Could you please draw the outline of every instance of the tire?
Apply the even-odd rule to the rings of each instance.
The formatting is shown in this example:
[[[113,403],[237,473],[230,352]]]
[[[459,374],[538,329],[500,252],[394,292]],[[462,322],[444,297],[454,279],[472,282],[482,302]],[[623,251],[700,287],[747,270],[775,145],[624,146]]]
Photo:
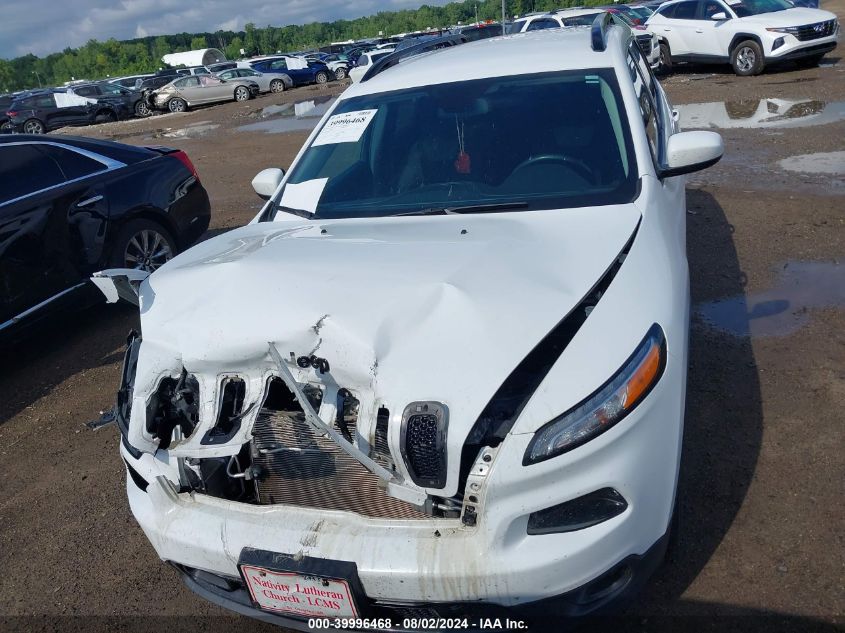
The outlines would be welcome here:
[[[140,118],[144,118],[149,116],[153,113],[143,98],[136,102],[134,109],[134,113],[136,117]]]
[[[284,91],[285,87],[284,82],[280,79],[273,79],[270,84],[270,91],[273,93],[280,93]]]
[[[324,71],[320,71],[316,74],[315,79],[315,83],[320,84],[326,84],[328,81],[328,74]]]
[[[6,133],[11,132],[11,131],[13,127],[11,123],[7,121],[1,124],[0,127],[0,133]]]
[[[154,221],[143,218],[138,218],[125,223],[118,231],[113,244],[110,265],[119,268],[131,268],[145,270],[152,272],[171,259],[178,253],[175,241],[167,229]]]
[[[341,66],[342,67],[338,67],[335,71],[335,75],[337,80],[341,80],[345,79],[347,75],[347,71],[345,67]]]
[[[171,112],[185,112],[187,109],[187,104],[185,100],[180,98],[171,98],[168,102],[168,110]]]
[[[29,134],[44,134],[46,130],[44,124],[40,120],[36,119],[29,119],[23,123],[23,132]]]
[[[659,64],[658,68],[660,72],[667,74],[672,72],[672,66],[671,52],[668,44],[664,42],[660,42],[660,51]]]
[[[755,40],[745,40],[736,45],[731,53],[730,61],[734,71],[737,76],[751,76],[760,74],[764,66],[764,57],[760,46]]]
[[[246,101],[250,99],[250,91],[246,87],[242,86],[235,87],[234,96],[234,100],[238,102]]]

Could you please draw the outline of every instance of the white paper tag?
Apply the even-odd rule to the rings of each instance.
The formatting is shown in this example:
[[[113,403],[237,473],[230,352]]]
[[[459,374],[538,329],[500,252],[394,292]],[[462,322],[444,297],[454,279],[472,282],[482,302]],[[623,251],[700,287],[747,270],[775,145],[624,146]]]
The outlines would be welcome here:
[[[322,178],[309,180],[298,184],[287,183],[283,190],[282,197],[280,201],[280,205],[295,209],[304,210],[312,213],[315,212],[317,205],[327,182],[329,178]]]
[[[378,110],[370,109],[340,114],[331,116],[314,141],[312,146],[350,142],[357,142],[361,137]]]

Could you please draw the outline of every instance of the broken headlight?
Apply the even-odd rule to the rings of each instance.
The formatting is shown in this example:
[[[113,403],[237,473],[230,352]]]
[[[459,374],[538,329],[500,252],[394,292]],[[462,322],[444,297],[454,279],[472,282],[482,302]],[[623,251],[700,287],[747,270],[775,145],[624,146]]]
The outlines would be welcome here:
[[[636,350],[617,373],[599,389],[579,404],[539,429],[530,443],[523,459],[523,465],[534,464],[567,452],[589,441],[614,426],[633,410],[648,394],[659,379],[665,366],[665,337],[659,325],[654,324]]]

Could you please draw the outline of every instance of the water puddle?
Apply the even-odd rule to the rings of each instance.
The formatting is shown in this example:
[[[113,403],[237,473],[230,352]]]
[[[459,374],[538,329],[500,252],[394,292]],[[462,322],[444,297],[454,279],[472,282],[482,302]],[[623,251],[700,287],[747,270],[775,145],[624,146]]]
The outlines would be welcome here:
[[[845,175],[845,151],[837,151],[833,152],[817,153],[793,156],[779,161],[779,166],[783,169],[794,172],[839,175]]]
[[[161,128],[153,131],[149,138],[158,139],[158,138],[185,139],[201,138],[206,136],[212,131],[220,127],[220,125],[212,123],[209,121],[201,121],[182,128]]]
[[[240,131],[247,131],[271,133],[281,133],[297,131],[307,131],[313,129],[322,117],[334,103],[335,99],[329,95],[313,99],[284,104],[268,106],[262,109],[258,116],[265,120],[240,126],[236,129]]]
[[[721,129],[738,128],[787,128],[820,125],[845,120],[845,101],[835,102],[828,102],[817,100],[762,99],[749,99],[736,101],[701,103],[675,106],[680,115],[680,126],[685,129],[717,128]]]
[[[696,314],[711,327],[742,337],[774,337],[792,334],[807,324],[811,318],[810,309],[845,308],[845,266],[840,263],[812,262],[791,262],[785,264],[774,287],[763,292],[699,304],[695,309]]]

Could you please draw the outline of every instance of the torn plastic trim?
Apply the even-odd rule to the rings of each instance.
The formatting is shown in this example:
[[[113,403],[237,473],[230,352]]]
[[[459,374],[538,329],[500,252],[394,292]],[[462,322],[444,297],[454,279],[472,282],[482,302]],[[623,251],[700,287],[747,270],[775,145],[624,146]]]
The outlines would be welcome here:
[[[113,268],[94,273],[91,280],[98,289],[104,294],[107,303],[115,303],[121,299],[139,307],[139,286],[151,273],[145,270],[122,268]]]
[[[425,492],[407,485],[400,475],[386,469],[353,444],[345,439],[342,434],[337,431],[319,417],[304,392],[294,378],[274,344],[269,341],[268,346],[270,356],[276,364],[279,370],[281,378],[300,403],[306,420],[315,430],[331,439],[345,452],[378,477],[385,481],[387,494],[396,498],[420,507],[424,506],[428,498]]]

